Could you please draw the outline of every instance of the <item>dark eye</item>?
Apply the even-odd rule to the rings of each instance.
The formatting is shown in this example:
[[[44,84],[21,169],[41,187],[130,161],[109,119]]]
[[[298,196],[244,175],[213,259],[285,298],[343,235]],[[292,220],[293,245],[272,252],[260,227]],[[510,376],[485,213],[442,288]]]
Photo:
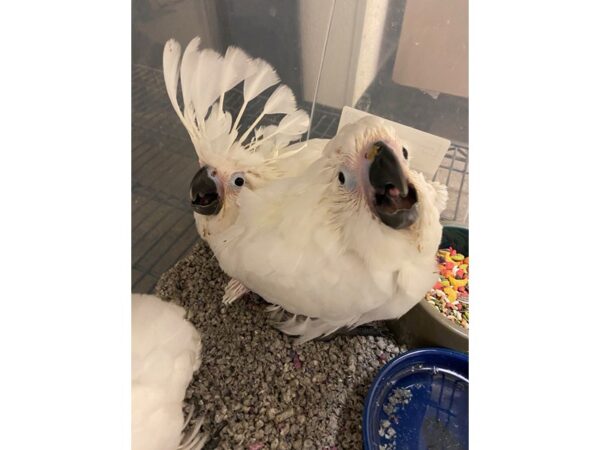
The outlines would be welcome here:
[[[344,185],[345,181],[345,177],[343,173],[344,172],[339,172],[338,175],[338,179],[341,185]]]
[[[408,159],[408,153],[407,149],[403,147],[402,151],[403,153],[404,158],[407,159]]]
[[[243,186],[245,181],[242,177],[236,177],[234,180],[234,184],[239,187]]]

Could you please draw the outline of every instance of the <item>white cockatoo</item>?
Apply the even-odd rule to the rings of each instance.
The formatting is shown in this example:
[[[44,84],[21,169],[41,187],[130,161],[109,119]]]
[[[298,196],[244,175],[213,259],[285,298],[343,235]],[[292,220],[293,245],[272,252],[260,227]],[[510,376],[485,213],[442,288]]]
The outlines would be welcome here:
[[[186,389],[200,364],[201,338],[194,326],[185,319],[185,311],[182,307],[164,301],[152,295],[132,294],[132,338],[131,342],[132,360],[131,370],[132,382],[132,450],[197,450],[202,448],[208,436],[198,433],[203,421],[197,421],[191,432],[182,438],[182,431],[187,425],[182,410]]]
[[[298,110],[293,92],[288,86],[280,84],[264,103],[263,108],[251,125],[243,133],[239,125],[251,101],[254,110],[260,94],[281,82],[272,66],[262,59],[251,59],[241,48],[229,47],[223,56],[211,49],[199,50],[200,38],[196,37],[188,45],[182,56],[180,44],[171,38],[165,45],[163,56],[163,70],[168,96],[179,118],[189,133],[199,160],[199,169],[190,184],[190,198],[199,235],[212,247],[215,240],[220,240],[220,234],[236,221],[238,210],[238,199],[240,192],[259,188],[274,180],[297,175],[321,155],[326,140],[317,139],[292,144],[308,130],[309,118],[305,111]],[[225,95],[243,81],[243,102],[234,120],[231,113],[224,108]],[[227,296],[231,301],[247,291],[234,280],[227,288]],[[275,114],[284,115],[277,125],[258,126],[263,117]],[[180,78],[181,82],[183,112],[179,106],[177,94]]]
[[[293,315],[289,320],[279,323],[279,328],[286,333],[299,336],[300,343],[329,334],[339,329],[402,316],[419,301],[434,284],[438,277],[435,256],[442,234],[440,215],[447,201],[446,186],[426,180],[423,175],[409,168],[410,147],[395,135],[395,131],[377,117],[367,117],[345,127],[327,143],[321,157],[297,176],[274,181],[259,188],[239,192],[239,217],[211,245],[222,269],[242,286]]]

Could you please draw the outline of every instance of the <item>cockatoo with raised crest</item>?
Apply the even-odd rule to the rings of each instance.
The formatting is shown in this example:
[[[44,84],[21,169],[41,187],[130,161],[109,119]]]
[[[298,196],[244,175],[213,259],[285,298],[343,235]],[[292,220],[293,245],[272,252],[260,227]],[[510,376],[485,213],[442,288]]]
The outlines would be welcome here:
[[[409,168],[410,149],[382,119],[367,117],[355,123],[347,125],[326,145],[321,157],[297,175],[274,181],[259,188],[240,192],[238,218],[210,244],[223,270],[241,284],[279,308],[292,314],[292,318],[277,325],[284,333],[299,336],[300,343],[329,334],[341,328],[350,328],[370,322],[400,317],[416,304],[436,282],[438,275],[435,256],[442,234],[440,215],[447,201],[447,190],[442,184],[427,181],[422,174]]]
[[[200,49],[200,38],[196,37],[187,46],[182,57],[180,44],[172,39],[166,42],[163,54],[163,70],[168,96],[179,118],[189,133],[199,159],[199,169],[191,182],[190,198],[199,235],[212,247],[215,241],[221,240],[220,235],[237,220],[239,192],[257,189],[275,180],[296,175],[320,156],[326,141],[318,139],[292,144],[308,130],[309,118],[305,111],[298,110],[293,92],[287,85],[279,84],[265,101],[261,112],[244,132],[240,127],[249,104],[261,101],[260,94],[277,85],[281,81],[272,66],[262,59],[251,59],[241,48],[229,47],[223,56],[211,49]],[[226,94],[243,82],[243,103],[235,118],[224,107]],[[226,297],[231,301],[248,291],[233,279],[227,288]],[[276,114],[284,115],[277,125],[259,126],[263,117]],[[177,94],[180,79],[181,83],[183,110],[180,109]]]

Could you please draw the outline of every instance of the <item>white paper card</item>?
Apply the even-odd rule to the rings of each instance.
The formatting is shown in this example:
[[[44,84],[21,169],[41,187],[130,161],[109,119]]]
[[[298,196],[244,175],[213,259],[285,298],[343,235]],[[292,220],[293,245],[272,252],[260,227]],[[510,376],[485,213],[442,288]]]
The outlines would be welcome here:
[[[406,141],[410,155],[410,167],[413,169],[423,173],[427,179],[432,179],[435,173],[438,169],[452,141],[382,118],[387,124],[395,128],[400,138]],[[374,116],[374,115],[346,106],[342,110],[340,121],[338,127],[338,132],[347,124],[355,122],[365,116]]]

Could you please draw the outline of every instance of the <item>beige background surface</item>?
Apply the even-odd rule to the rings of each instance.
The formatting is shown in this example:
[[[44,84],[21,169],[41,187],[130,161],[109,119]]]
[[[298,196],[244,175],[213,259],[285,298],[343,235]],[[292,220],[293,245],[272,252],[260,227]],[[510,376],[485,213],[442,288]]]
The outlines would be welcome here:
[[[445,93],[468,98],[468,0],[407,0],[400,39],[393,72],[393,81],[401,85],[414,87],[434,93]]]

